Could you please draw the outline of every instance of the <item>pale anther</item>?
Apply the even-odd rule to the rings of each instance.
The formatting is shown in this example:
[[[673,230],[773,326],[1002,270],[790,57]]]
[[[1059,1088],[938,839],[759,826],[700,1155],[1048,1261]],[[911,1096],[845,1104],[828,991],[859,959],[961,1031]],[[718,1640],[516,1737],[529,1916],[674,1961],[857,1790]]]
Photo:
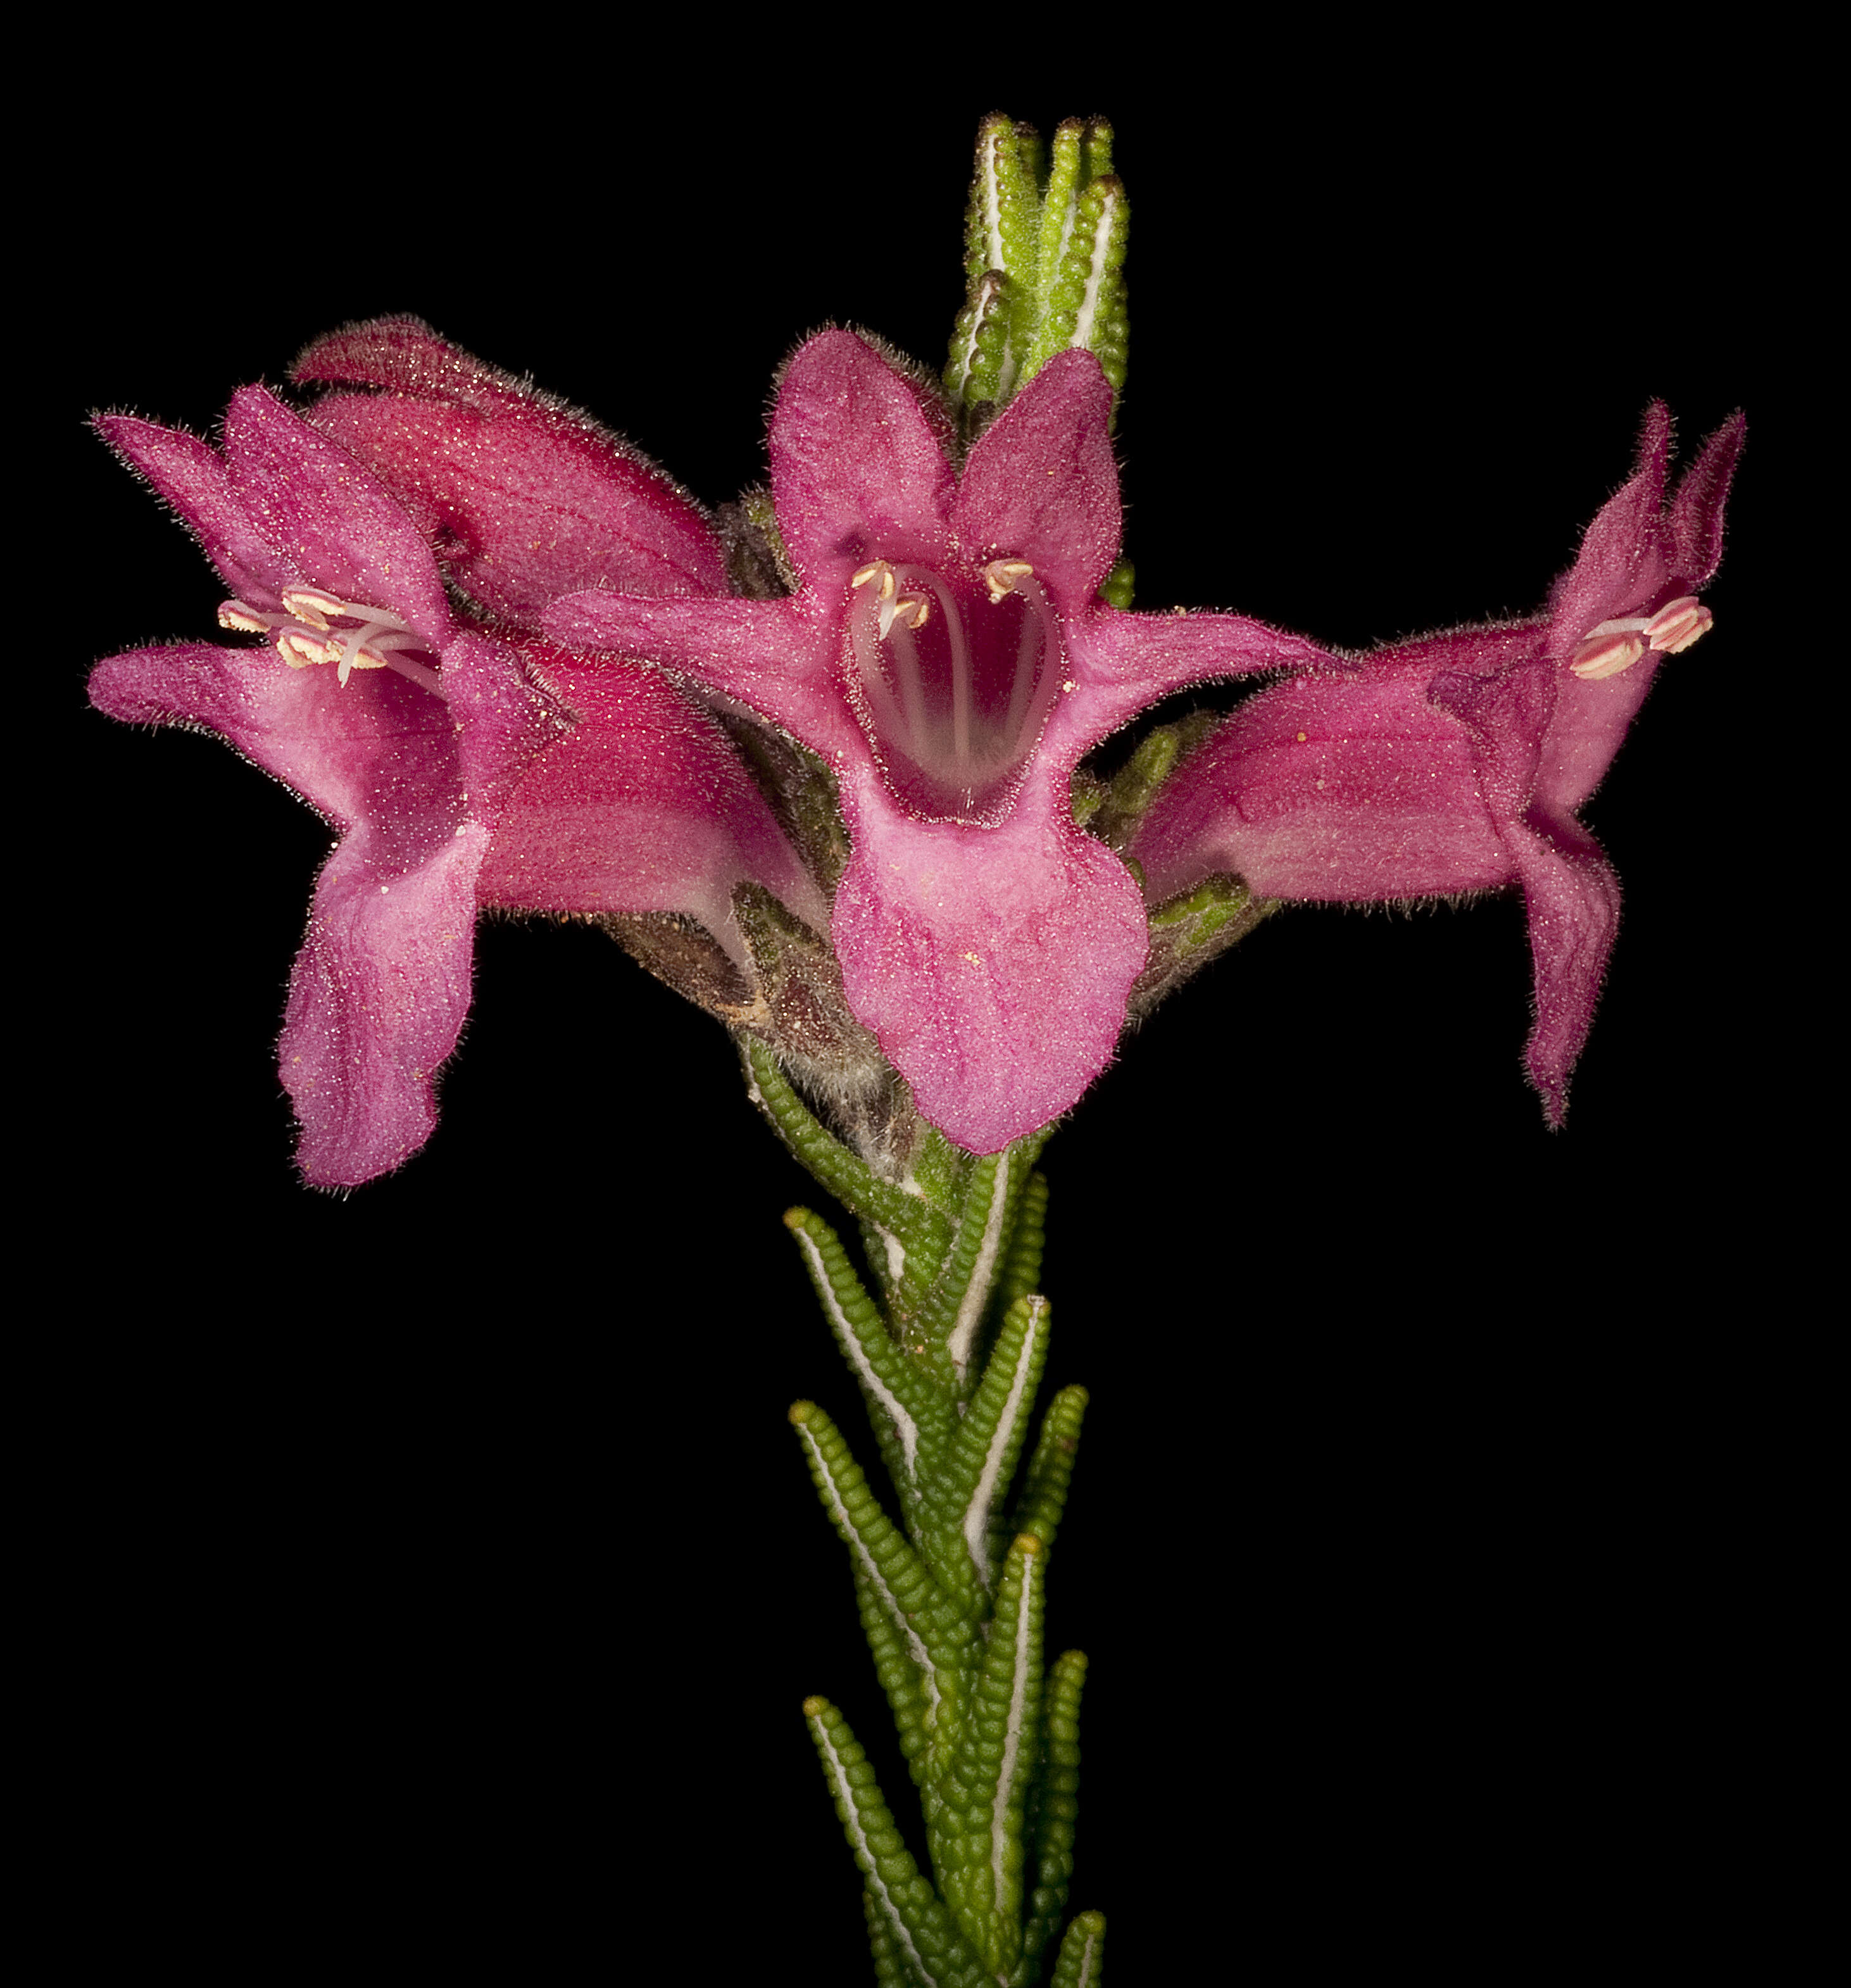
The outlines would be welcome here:
[[[1032,576],[1034,570],[1031,563],[1018,560],[997,560],[987,564],[983,570],[992,604],[999,603],[1012,591],[1017,580]]]
[[[1694,597],[1684,597],[1667,604],[1653,617],[1643,631],[1650,647],[1669,654],[1677,654],[1695,642],[1713,625],[1713,615]]]
[[[235,600],[221,604],[217,611],[217,624],[225,629],[253,633],[266,633],[269,626],[269,620]]]
[[[293,617],[317,630],[325,630],[329,624],[328,617],[339,615],[350,615],[366,611],[356,609],[333,595],[319,589],[300,587],[285,590],[282,597],[284,609]]]
[[[300,630],[286,629],[278,634],[275,645],[285,661],[293,668],[337,661],[341,655],[341,646],[337,641],[319,642],[312,634]]]
[[[1645,643],[1639,634],[1625,631],[1597,632],[1583,642],[1570,664],[1571,672],[1585,681],[1598,681],[1617,674],[1632,666],[1644,652]]]
[[[924,626],[929,614],[929,602],[924,595],[914,592],[895,598],[891,570],[883,573],[877,619],[880,638],[886,641],[895,624],[916,630]]]
[[[851,588],[858,589],[868,583],[883,570],[883,562],[874,561],[860,568],[851,576]]]

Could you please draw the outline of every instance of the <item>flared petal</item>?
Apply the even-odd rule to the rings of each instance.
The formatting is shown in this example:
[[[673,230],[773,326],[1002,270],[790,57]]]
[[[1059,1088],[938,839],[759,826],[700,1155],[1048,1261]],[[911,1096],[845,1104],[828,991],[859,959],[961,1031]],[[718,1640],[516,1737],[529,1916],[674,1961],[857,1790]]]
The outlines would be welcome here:
[[[847,801],[854,850],[836,894],[833,931],[850,1005],[911,1087],[921,1111],[953,1140],[974,1152],[993,1152],[1068,1111],[1109,1061],[1123,1023],[1128,992],[1147,955],[1148,938],[1143,898],[1118,857],[1063,821],[1045,793],[1029,796],[1004,826],[974,833],[955,824],[914,823],[888,806],[874,776],[863,775]]]
[[[279,1052],[280,1070],[302,1131],[297,1164],[315,1185],[355,1186],[402,1163],[427,1139],[435,1124],[434,1077],[456,1045],[471,999],[476,877],[489,840],[485,824],[467,820],[407,867],[397,852],[381,851],[370,823],[363,823],[336,849],[316,886],[308,935],[295,965]]]
[[[1691,594],[1712,576],[1721,556],[1724,509],[1746,428],[1739,413],[1717,430],[1683,477],[1668,507],[1662,503],[1670,423],[1664,407],[1654,403],[1646,418],[1635,474],[1590,525],[1575,566],[1555,589],[1541,659],[1548,661],[1555,699],[1541,736],[1527,796],[1528,806],[1560,826],[1589,797],[1604,776],[1665,659],[1665,652],[1647,647],[1637,660],[1615,675],[1585,680],[1563,667],[1594,627],[1609,617],[1648,614],[1674,597]]]
[[[1187,686],[1262,672],[1292,670],[1340,671],[1346,666],[1314,643],[1238,614],[1216,613],[1132,614],[1098,605],[1062,624],[1075,689],[1059,704],[1043,739],[1042,751],[1069,769],[1085,752],[1163,698]]]
[[[559,651],[538,660],[545,674],[574,717],[569,733],[525,774],[499,818],[478,888],[483,903],[509,908],[608,913],[680,912],[694,916],[745,965],[731,912],[731,891],[740,881],[758,881],[819,931],[827,927],[828,908],[724,735],[664,680],[639,666],[613,659],[594,662]]]
[[[284,590],[300,575],[253,523],[242,499],[234,492],[224,458],[205,442],[185,432],[123,414],[97,416],[93,424],[100,436],[127,466],[146,479],[174,509],[194,535],[232,593],[251,604],[275,610]]]
[[[1670,505],[1667,520],[1672,542],[1671,560],[1681,590],[1695,591],[1714,576],[1721,559],[1726,501],[1746,435],[1745,416],[1738,411],[1711,437],[1682,478]]]
[[[718,536],[694,501],[637,451],[583,415],[453,347],[415,318],[387,318],[346,327],[311,345],[292,370],[301,382],[338,382],[387,391],[330,394],[313,408],[309,419],[377,473],[434,545],[451,581],[485,608],[518,626],[537,627],[545,607],[559,595],[599,587],[646,596],[725,593],[725,563]]]
[[[1593,837],[1575,821],[1538,823],[1532,819],[1505,825],[1503,839],[1523,888],[1532,958],[1536,1018],[1525,1052],[1527,1070],[1542,1097],[1545,1118],[1552,1127],[1560,1127],[1566,1117],[1569,1079],[1589,1033],[1619,918],[1620,896],[1617,877]]]
[[[291,670],[268,650],[181,644],[140,648],[108,658],[96,665],[88,684],[91,702],[106,714],[125,722],[184,725],[212,732],[289,786],[343,833],[372,817],[375,860],[414,864],[460,824],[464,809],[454,724],[445,702],[390,671],[356,673],[343,689],[331,669]]]
[[[436,651],[447,643],[454,626],[434,560],[407,513],[381,482],[345,450],[285,408],[265,389],[248,387],[234,394],[225,423],[225,451],[231,489],[252,518],[262,519],[266,534],[300,576],[348,601],[390,608]]]
[[[1538,779],[1562,698],[1624,682],[1624,677],[1585,685],[1537,656],[1528,664],[1481,676],[1443,671],[1430,685],[1430,702],[1459,723],[1471,740],[1477,777],[1491,823],[1525,898],[1532,951],[1536,1018],[1525,1058],[1552,1128],[1565,1119],[1569,1077],[1589,1033],[1620,908],[1619,883],[1599,847],[1576,820],[1537,798]],[[1609,738],[1608,757],[1623,732],[1612,731],[1613,715],[1593,712],[1589,728],[1590,753]]]
[[[1565,671],[1551,671],[1555,703],[1538,751],[1529,794],[1529,806],[1551,820],[1566,822],[1591,795],[1604,777],[1666,659],[1660,653],[1648,651],[1637,663],[1616,676],[1593,680],[1579,679]]]
[[[554,604],[544,618],[547,634],[566,646],[641,658],[752,708],[826,757],[866,754],[866,745],[839,687],[836,652],[840,639],[836,618],[799,600],[654,601],[603,591],[570,595]]]
[[[1074,350],[1055,356],[971,451],[952,510],[953,530],[966,553],[981,560],[1002,554],[1030,562],[1062,612],[1078,612],[1090,601],[1116,559],[1123,529],[1118,478],[1108,433],[1113,393],[1095,357]]]
[[[279,1068],[302,1129],[298,1162],[308,1180],[323,1186],[352,1186],[398,1165],[421,1144],[434,1124],[434,1077],[456,1042],[468,1005],[477,874],[488,844],[488,814],[562,722],[555,704],[502,645],[469,634],[454,643],[444,659],[444,696],[387,670],[355,674],[343,688],[332,669],[292,670],[269,651],[184,644],[130,651],[100,663],[90,681],[93,702],[124,721],[185,724],[212,731],[301,795],[343,833],[317,882],[308,933],[293,971]]]
[[[1469,891],[1508,883],[1515,872],[1482,798],[1471,735],[1454,717],[1430,703],[1424,672],[1381,668],[1290,680],[1245,703],[1181,766],[1161,791],[1132,845],[1155,903],[1183,894],[1214,873],[1238,874],[1259,896],[1309,901],[1377,901]]]
[[[769,453],[777,519],[787,550],[808,587],[836,597],[873,548],[889,560],[915,560],[941,568],[949,556],[948,522],[955,482],[938,431],[924,411],[920,390],[860,336],[835,330],[809,340],[793,357],[782,376],[769,435]]]
[[[1566,664],[1589,631],[1609,617],[1633,613],[1669,595],[1670,537],[1662,516],[1670,441],[1670,417],[1664,404],[1653,401],[1646,411],[1633,473],[1601,509],[1585,532],[1576,564],[1556,583],[1550,597],[1549,661]]]

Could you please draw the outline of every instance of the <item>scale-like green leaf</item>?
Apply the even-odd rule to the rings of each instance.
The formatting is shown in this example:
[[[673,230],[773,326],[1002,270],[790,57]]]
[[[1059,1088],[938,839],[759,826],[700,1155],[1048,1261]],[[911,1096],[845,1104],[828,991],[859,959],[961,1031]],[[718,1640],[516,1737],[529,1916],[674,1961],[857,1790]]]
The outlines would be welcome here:
[[[927,1286],[912,1285],[902,1300],[917,1314],[917,1334],[927,1348],[942,1349],[936,1364],[939,1372],[967,1395],[978,1383],[985,1321],[994,1327],[1001,1314],[994,1300],[998,1283],[1010,1266],[1030,1172],[1049,1135],[1045,1131],[1016,1142],[1001,1153],[973,1158],[966,1173],[957,1220],[937,1276]]]
[[[909,1530],[917,1535],[917,1520],[923,1496],[920,1473],[941,1455],[953,1435],[954,1411],[951,1398],[921,1364],[897,1347],[879,1309],[868,1296],[836,1235],[819,1215],[801,1207],[788,1211],[784,1220],[797,1242],[838,1344],[861,1385],[873,1428],[899,1496]]]
[[[1045,1547],[1052,1547],[1069,1490],[1088,1395],[1084,1388],[1072,1384],[1057,1393],[1044,1416],[1037,1446],[1027,1470],[1013,1523],[1018,1530],[1035,1534]]]
[[[1122,183],[1111,173],[1111,130],[1101,121],[1066,120],[1056,131],[1051,172],[1041,213],[1033,327],[1016,380],[1018,390],[1059,350],[1082,348],[1097,355],[1116,396],[1124,380],[1127,326],[1122,270],[1128,235],[1129,212]]]
[[[954,409],[1004,405],[1015,390],[1035,319],[1042,205],[1037,181],[1039,143],[1032,133],[999,115],[987,118],[980,127],[967,228],[965,267],[970,299],[954,335],[946,385]]]
[[[995,1278],[1005,1259],[1007,1219],[1011,1211],[1010,1153],[981,1156],[970,1169],[962,1209],[939,1272],[920,1311],[925,1342],[938,1354],[941,1375],[963,1388],[968,1374],[978,1334]]]
[[[1043,1702],[1042,1760],[1029,1798],[1025,1828],[1030,1889],[1023,1944],[1024,1981],[1032,1981],[1040,1953],[1057,1927],[1066,1909],[1072,1874],[1078,1807],[1079,1753],[1078,1721],[1087,1660],[1082,1652],[1067,1651],[1049,1669]]]
[[[994,1302],[1005,1314],[1016,1301],[1038,1290],[1043,1256],[1049,1187],[1045,1175],[1032,1171],[1023,1184],[1006,1257],[998,1283]]]
[[[1106,1927],[1105,1915],[1094,1910],[1079,1914],[1069,1927],[1062,1942],[1049,1988],[1098,1988],[1103,1979],[1103,1949]]]
[[[822,1126],[799,1097],[772,1052],[757,1039],[746,1036],[741,1043],[753,1097],[806,1171],[853,1212],[890,1230],[911,1256],[917,1251],[922,1263],[939,1260],[951,1236],[947,1223],[920,1197],[881,1178]]]
[[[887,1516],[837,1427],[817,1404],[802,1400],[792,1405],[789,1416],[802,1443],[820,1498],[847,1545],[856,1572],[866,1580],[925,1684],[931,1718],[938,1716],[944,1693],[937,1673],[941,1666],[956,1669],[969,1663],[973,1631],[966,1612],[934,1578],[926,1561]]]
[[[1033,1296],[1018,1300],[1008,1314],[980,1385],[954,1432],[946,1464],[927,1487],[924,1517],[928,1538],[936,1541],[952,1528],[969,1557],[978,1583],[986,1591],[991,1584],[998,1553],[991,1534],[1001,1530],[998,1509],[1008,1489],[1023,1445],[1035,1392],[1045,1363],[1051,1310],[1044,1298]],[[946,1587],[961,1587],[961,1580],[947,1577]],[[938,1548],[939,1559],[951,1557],[948,1547]]]
[[[823,1697],[811,1697],[802,1706],[845,1835],[867,1882],[866,1895],[872,1902],[870,1919],[884,1932],[887,1956],[904,1970],[898,1978],[922,1988],[947,1988],[981,1978],[973,1973],[971,1955],[907,1847],[879,1787],[873,1768],[839,1712]]]
[[[1039,1540],[1026,1533],[1017,1538],[1005,1563],[981,1670],[953,1761],[944,1780],[931,1848],[944,1899],[964,1936],[995,1975],[1007,1976],[1021,1958],[1022,1936],[1023,1824],[1029,1783],[1039,1763],[1044,1556]]]

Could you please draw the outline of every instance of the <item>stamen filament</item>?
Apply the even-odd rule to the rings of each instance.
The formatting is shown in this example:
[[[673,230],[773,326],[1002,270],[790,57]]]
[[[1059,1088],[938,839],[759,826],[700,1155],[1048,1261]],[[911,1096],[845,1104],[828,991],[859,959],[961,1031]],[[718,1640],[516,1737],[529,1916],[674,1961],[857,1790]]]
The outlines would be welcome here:
[[[900,701],[904,709],[907,749],[916,758],[927,734],[924,688],[917,651],[909,624],[903,620],[894,623],[887,637],[888,651],[893,658]]]
[[[353,670],[391,669],[426,689],[442,694],[441,671],[424,658],[429,647],[403,620],[384,610],[346,602],[321,589],[300,587],[286,589],[282,595],[282,614],[235,600],[221,604],[216,617],[221,627],[270,634],[280,658],[292,669],[335,664],[339,685],[344,688]],[[360,622],[354,630],[335,627],[332,617]]]
[[[874,627],[878,611],[865,599],[852,607],[850,619],[851,640],[859,676],[870,708],[877,736],[890,739],[904,751],[916,755],[910,724],[893,695],[883,669]]]
[[[958,776],[968,784],[972,766],[971,743],[972,668],[969,647],[960,616],[951,597],[937,576],[928,570],[920,570],[920,576],[938,600],[944,614],[951,651],[952,703],[952,761]],[[917,584],[909,569],[909,585]]]

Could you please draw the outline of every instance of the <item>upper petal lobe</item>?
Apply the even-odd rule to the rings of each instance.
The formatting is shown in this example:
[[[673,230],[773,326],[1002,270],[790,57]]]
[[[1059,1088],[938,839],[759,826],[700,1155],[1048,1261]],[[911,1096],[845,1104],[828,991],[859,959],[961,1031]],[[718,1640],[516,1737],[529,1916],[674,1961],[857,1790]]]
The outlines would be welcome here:
[[[927,414],[919,389],[853,333],[830,331],[810,340],[794,355],[782,378],[770,433],[770,458],[779,525],[789,554],[807,583],[825,591],[846,587],[850,575],[872,549],[890,560],[914,559],[940,567],[947,556],[948,519],[955,482],[941,438]]]
[[[293,369],[298,380],[345,382],[389,390],[331,393],[313,408],[312,421],[375,470],[439,550],[445,570],[461,590],[492,612],[520,625],[535,626],[547,604],[562,593],[601,586],[643,596],[724,593],[726,577],[718,539],[696,503],[636,451],[592,421],[451,346],[415,319],[388,319],[348,327],[312,345]]]
[[[1123,529],[1118,477],[1108,433],[1113,394],[1097,361],[1090,353],[1076,351],[1056,355],[971,450],[957,495],[953,523],[967,552],[981,559],[995,553],[1027,560],[1050,587],[1063,610],[1077,610],[1090,600],[1116,559]]]

